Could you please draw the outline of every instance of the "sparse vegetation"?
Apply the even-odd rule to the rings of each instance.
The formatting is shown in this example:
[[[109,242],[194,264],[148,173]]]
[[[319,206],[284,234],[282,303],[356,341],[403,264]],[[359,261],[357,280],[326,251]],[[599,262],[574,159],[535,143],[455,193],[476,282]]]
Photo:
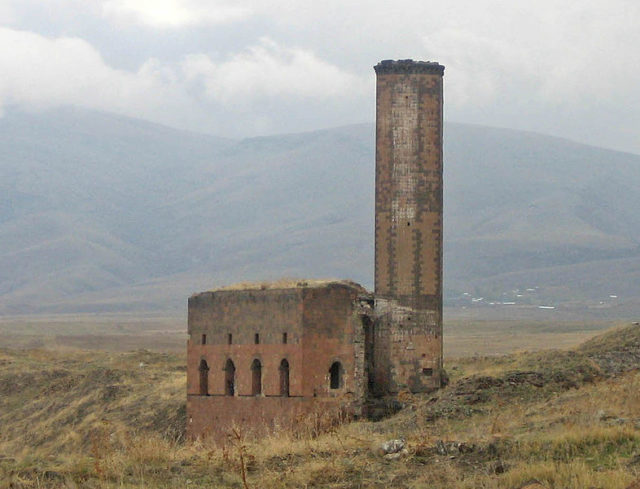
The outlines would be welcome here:
[[[191,442],[184,439],[185,411],[184,356],[140,351],[127,353],[0,350],[0,488],[95,487],[147,487],[294,488],[305,487],[516,488],[533,479],[548,488],[582,488],[623,489],[640,476],[640,375],[635,360],[640,349],[640,326],[635,326],[601,335],[576,349],[460,359],[447,362],[452,383],[440,392],[424,397],[403,396],[405,407],[399,414],[379,422],[359,421],[295,436],[284,432],[258,441],[246,438],[241,426],[236,428],[225,445],[217,446],[204,441]],[[394,460],[380,454],[378,448],[383,441],[404,437],[409,453]]]

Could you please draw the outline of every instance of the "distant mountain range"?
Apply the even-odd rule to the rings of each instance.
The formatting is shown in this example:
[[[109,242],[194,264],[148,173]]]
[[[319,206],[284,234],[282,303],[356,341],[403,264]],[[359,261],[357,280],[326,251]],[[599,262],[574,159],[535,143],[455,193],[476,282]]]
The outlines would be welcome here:
[[[0,121],[0,314],[184,310],[189,293],[233,282],[294,277],[351,278],[371,288],[373,268],[374,126],[363,124],[307,133],[234,140],[181,131],[119,116],[76,109],[64,109],[35,114],[10,111]],[[445,125],[445,299],[452,304],[473,300],[559,303],[592,303],[631,300],[640,295],[640,156],[596,148],[545,135],[461,124]]]

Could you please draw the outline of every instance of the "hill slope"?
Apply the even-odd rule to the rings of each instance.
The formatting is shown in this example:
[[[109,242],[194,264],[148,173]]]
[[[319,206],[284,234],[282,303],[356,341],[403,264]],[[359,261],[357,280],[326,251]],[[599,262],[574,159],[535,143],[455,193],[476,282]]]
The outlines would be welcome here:
[[[323,428],[322,416],[299,421],[300,430],[294,435],[284,430],[264,439],[235,442],[233,436],[224,448],[185,440],[185,373],[183,357],[141,351],[125,353],[0,350],[0,483],[7,487],[229,487],[293,488],[302,487],[351,488],[363,487],[380,488],[393,487],[520,488],[532,478],[542,482],[542,488],[598,489],[623,489],[638,476],[640,459],[640,374],[636,368],[640,352],[640,326],[631,326],[594,339],[577,349],[459,360],[445,366],[453,375],[449,386],[431,395],[405,396],[402,411],[379,422],[362,421]],[[385,440],[404,438],[407,450],[396,458],[380,454],[378,448]],[[246,485],[241,481],[246,468]]]
[[[190,292],[231,282],[277,278],[282,276],[350,278],[371,287],[373,254],[374,126],[367,124],[306,133],[234,141],[176,130],[124,117],[67,108],[41,114],[8,113],[0,122],[0,314],[79,311],[181,310]],[[640,180],[640,157],[581,145],[549,136],[449,123],[445,135],[445,296],[450,300],[465,292],[501,299],[504,291],[537,287],[535,301],[597,301],[615,294],[624,299],[640,294],[640,218],[634,210],[640,207],[640,195],[632,190]]]

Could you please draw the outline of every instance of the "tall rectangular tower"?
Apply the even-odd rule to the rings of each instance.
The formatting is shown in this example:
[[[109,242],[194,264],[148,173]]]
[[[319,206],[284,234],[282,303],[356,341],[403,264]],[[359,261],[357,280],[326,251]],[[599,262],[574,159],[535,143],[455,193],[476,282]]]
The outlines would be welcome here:
[[[380,390],[393,393],[404,390],[423,392],[440,386],[442,363],[442,269],[443,159],[442,140],[443,114],[443,66],[437,63],[408,60],[386,60],[374,67],[377,77],[376,113],[376,189],[375,212],[375,287],[377,320],[375,366],[375,382]]]

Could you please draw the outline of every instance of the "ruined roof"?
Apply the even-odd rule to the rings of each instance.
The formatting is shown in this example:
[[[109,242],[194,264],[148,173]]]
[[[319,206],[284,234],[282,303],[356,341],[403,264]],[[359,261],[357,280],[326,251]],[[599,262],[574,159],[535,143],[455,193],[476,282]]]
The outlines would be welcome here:
[[[295,289],[298,288],[318,288],[329,287],[333,285],[340,285],[352,288],[360,289],[365,293],[367,293],[366,289],[359,284],[349,280],[323,279],[291,279],[287,278],[274,281],[246,282],[241,282],[209,290],[209,292],[228,291],[257,290]]]
[[[422,73],[443,75],[444,71],[444,66],[436,62],[426,61],[415,61],[411,59],[406,59],[404,60],[384,60],[374,66],[376,74],[398,73],[401,74],[422,74]]]

